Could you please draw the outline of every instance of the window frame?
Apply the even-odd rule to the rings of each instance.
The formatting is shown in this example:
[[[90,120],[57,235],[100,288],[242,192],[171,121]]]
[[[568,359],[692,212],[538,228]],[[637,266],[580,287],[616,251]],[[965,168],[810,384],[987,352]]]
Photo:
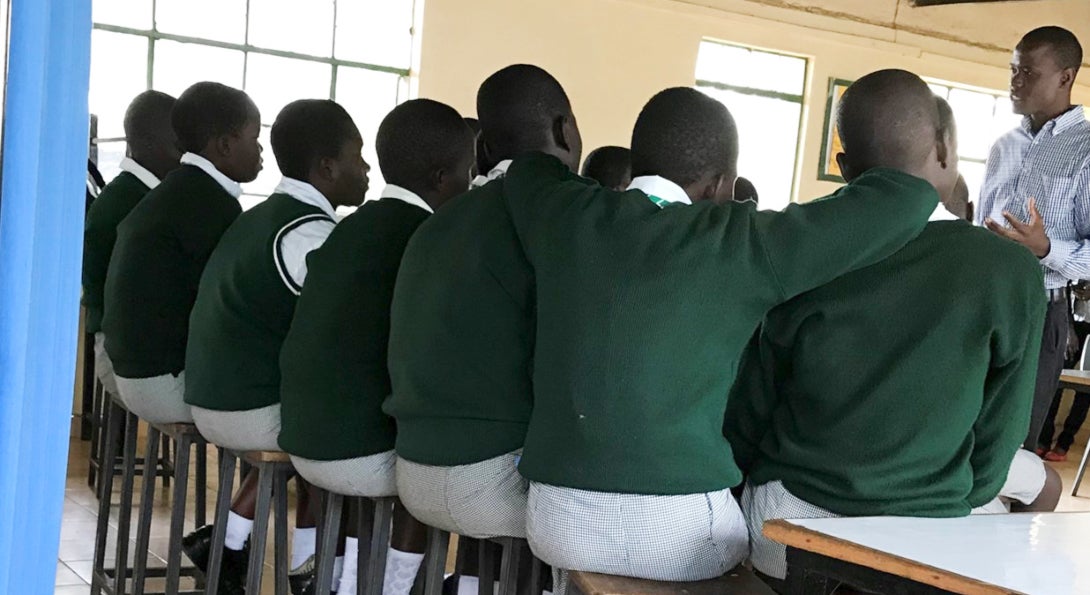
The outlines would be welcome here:
[[[779,100],[798,104],[800,108],[796,136],[796,144],[792,170],[792,179],[788,205],[796,202],[800,182],[799,177],[799,168],[803,152],[807,103],[806,98],[813,66],[811,57],[782,51],[714,39],[704,38],[699,44],[715,44],[761,53],[801,60],[803,67],[802,94],[794,94],[699,78],[695,79],[695,86],[698,90],[703,87],[769,99]]]
[[[408,96],[404,99],[411,99],[414,93],[412,81],[413,67],[396,67],[344,59],[335,57],[337,34],[337,5],[340,0],[333,0],[333,17],[329,56],[321,56],[254,45],[249,42],[251,22],[251,0],[246,0],[244,43],[227,42],[194,36],[174,34],[157,30],[158,0],[150,0],[152,5],[152,27],[148,29],[93,22],[92,29],[117,34],[129,35],[146,39],[148,48],[146,61],[145,90],[153,89],[156,45],[158,41],[169,41],[242,52],[243,56],[242,82],[244,87],[247,79],[250,54],[258,54],[331,66],[329,98],[336,101],[339,68],[345,68],[378,72],[396,75],[405,80]],[[415,38],[418,32],[419,0],[412,0],[413,23],[409,33]],[[124,137],[105,137],[91,136],[91,147],[106,143],[125,141]],[[419,46],[415,39],[410,48],[408,64],[415,65]],[[244,191],[244,196],[266,198],[259,194]]]

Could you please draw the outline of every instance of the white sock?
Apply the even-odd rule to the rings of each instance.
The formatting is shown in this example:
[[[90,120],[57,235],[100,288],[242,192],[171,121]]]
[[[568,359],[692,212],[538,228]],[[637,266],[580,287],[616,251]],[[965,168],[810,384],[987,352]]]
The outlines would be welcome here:
[[[251,533],[254,521],[243,517],[229,510],[225,540],[225,547],[230,550],[241,551],[244,547]]]
[[[479,587],[479,578],[474,576],[460,576],[458,586],[458,595],[477,595]]]
[[[291,557],[290,569],[297,569],[306,563],[309,558],[315,554],[317,529],[316,527],[303,528],[295,527],[292,534]]]
[[[404,552],[390,547],[387,557],[383,589],[383,595],[408,595],[412,587],[424,557],[423,553]]]
[[[358,572],[357,567],[359,544],[358,538],[346,537],[345,544],[345,552],[343,560],[343,569],[341,573],[340,583],[337,590],[338,594],[351,595],[355,595],[357,588]]]
[[[340,592],[340,583],[344,567],[344,555],[335,557],[333,574],[332,591],[335,592]],[[354,595],[350,593],[346,595]]]

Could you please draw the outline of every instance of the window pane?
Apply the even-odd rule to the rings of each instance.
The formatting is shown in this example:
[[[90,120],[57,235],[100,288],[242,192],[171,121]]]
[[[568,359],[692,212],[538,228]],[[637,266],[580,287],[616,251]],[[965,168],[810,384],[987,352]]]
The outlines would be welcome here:
[[[250,18],[249,43],[253,46],[325,57],[331,56],[333,47],[334,7],[333,0],[308,0],[304,2],[297,0],[250,0],[249,14]]]
[[[177,96],[194,83],[202,81],[214,81],[236,88],[242,88],[244,54],[242,52],[197,44],[187,44],[164,40],[156,42],[155,51],[153,85],[155,89]]]
[[[958,134],[958,155],[978,159],[986,159],[991,146],[995,139],[992,133],[993,112],[995,99],[993,95],[956,88],[950,91],[949,102],[954,112]]]
[[[332,66],[325,64],[251,53],[248,60],[245,89],[258,105],[264,123],[272,124],[281,109],[290,102],[298,99],[315,98],[329,98]]]
[[[263,156],[263,167],[256,180],[243,185],[244,193],[258,196],[260,198],[254,204],[263,200],[268,197],[279,183],[281,176],[271,148],[270,134],[271,126],[265,125],[261,130],[259,141],[264,149]],[[244,204],[244,209],[249,207]]]
[[[696,79],[796,95],[802,95],[805,83],[806,59],[710,42],[702,42],[698,58]]]
[[[802,106],[798,103],[708,88],[700,89],[725,104],[731,112],[738,126],[740,147],[738,175],[748,178],[758,190],[760,209],[783,209],[791,201]]]
[[[109,142],[97,144],[97,166],[104,179],[107,183],[113,180],[120,172],[120,163],[125,156],[126,146],[126,142]]]
[[[402,92],[401,77],[397,75],[367,70],[341,67],[338,71],[336,99],[352,116],[364,139],[364,158],[371,167],[369,188],[367,199],[378,199],[385,183],[379,171],[374,142],[378,127],[382,120],[405,96]]]
[[[948,99],[950,88],[945,86],[933,83],[929,83],[928,85],[934,94],[944,99]]]
[[[340,59],[378,65],[408,69],[411,65],[413,14],[413,0],[385,0],[381,3],[370,0],[337,0],[336,57]]]
[[[148,30],[152,29],[152,2],[148,0],[94,0],[92,4],[93,19],[94,23],[100,23]]]
[[[156,26],[159,31],[227,42],[244,43],[246,31],[246,0],[156,0]]]
[[[89,95],[89,111],[98,116],[99,137],[124,137],[123,120],[125,111],[135,96],[147,89],[147,66],[148,38],[95,30],[92,32],[91,69]]]
[[[958,169],[960,174],[965,178],[969,193],[969,200],[975,204],[979,204],[979,193],[985,174],[986,164],[964,161],[960,161]]]

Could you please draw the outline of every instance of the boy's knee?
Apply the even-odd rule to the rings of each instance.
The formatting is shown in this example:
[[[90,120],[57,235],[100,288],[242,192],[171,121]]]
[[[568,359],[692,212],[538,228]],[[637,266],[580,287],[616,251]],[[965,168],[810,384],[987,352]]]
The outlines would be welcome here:
[[[1063,488],[1063,484],[1061,476],[1055,469],[1048,465],[1044,465],[1045,471],[1045,479],[1044,486],[1038,496],[1034,501],[1027,505],[1016,502],[1012,503],[1011,508],[1012,512],[1051,512],[1055,510],[1058,504]]]

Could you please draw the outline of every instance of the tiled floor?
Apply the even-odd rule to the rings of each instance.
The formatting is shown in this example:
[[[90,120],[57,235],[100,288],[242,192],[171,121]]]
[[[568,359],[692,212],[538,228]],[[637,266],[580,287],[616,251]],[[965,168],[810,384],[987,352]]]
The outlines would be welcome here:
[[[60,595],[84,595],[89,594],[98,504],[92,491],[87,485],[87,465],[89,445],[77,439],[72,439],[57,570],[55,594]],[[1090,477],[1086,481],[1081,497],[1071,497],[1070,492],[1087,437],[1085,431],[1070,454],[1068,462],[1053,464],[1063,477],[1065,488],[1058,510],[1065,511],[1090,511]],[[157,489],[150,544],[149,567],[164,566],[169,533],[170,493],[161,488]],[[208,515],[211,519],[214,506],[216,479],[216,464],[213,450],[209,453]],[[194,521],[194,494],[191,486],[187,504],[187,532],[192,529]],[[272,579],[271,566],[267,563],[262,595],[272,593]],[[117,493],[115,492],[110,524],[112,533],[116,531],[117,509]],[[162,581],[149,579],[148,588],[150,592],[163,591]],[[115,541],[111,532],[106,560],[113,562]],[[134,504],[138,503],[140,481],[138,477]],[[130,560],[136,547],[134,540],[130,545]],[[272,561],[270,536],[267,560]],[[135,539],[135,514],[131,538]],[[189,583],[187,579],[183,579],[183,590]]]

